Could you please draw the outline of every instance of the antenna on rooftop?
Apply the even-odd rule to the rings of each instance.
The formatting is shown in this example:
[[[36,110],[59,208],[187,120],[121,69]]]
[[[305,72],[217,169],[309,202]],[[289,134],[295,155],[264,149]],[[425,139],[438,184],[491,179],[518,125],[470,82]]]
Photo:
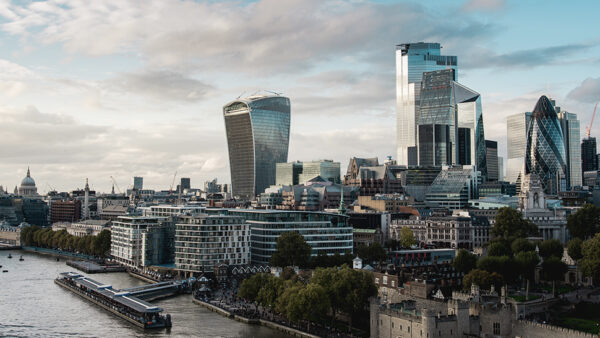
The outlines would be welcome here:
[[[247,92],[245,91],[243,91],[236,99],[236,100],[240,98],[240,96],[241,98],[243,94]]]

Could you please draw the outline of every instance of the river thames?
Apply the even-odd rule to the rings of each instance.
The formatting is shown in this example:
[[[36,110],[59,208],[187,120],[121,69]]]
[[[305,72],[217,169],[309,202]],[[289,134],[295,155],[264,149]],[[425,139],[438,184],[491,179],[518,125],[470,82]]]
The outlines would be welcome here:
[[[206,337],[263,337],[267,338],[291,337],[266,327],[241,323],[221,316],[193,303],[189,294],[151,302],[164,309],[164,314],[171,314],[173,326],[170,330],[144,331],[58,286],[53,281],[61,271],[78,271],[65,264],[66,260],[61,258],[60,262],[56,262],[55,258],[18,251],[0,251],[0,260],[1,270],[9,270],[5,273],[0,273],[0,337],[63,337],[70,336],[93,337],[179,337],[183,336]],[[88,275],[95,280],[121,288],[147,284],[130,276],[126,272]],[[18,261],[21,254],[25,261]],[[12,252],[12,260],[6,257]]]

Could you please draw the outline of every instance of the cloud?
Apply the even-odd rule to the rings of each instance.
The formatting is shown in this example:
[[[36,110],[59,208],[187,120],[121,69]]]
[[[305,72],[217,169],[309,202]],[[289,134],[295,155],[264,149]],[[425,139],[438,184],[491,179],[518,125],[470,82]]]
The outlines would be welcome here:
[[[506,0],[467,0],[461,8],[466,11],[496,11],[503,8],[506,4]]]
[[[203,99],[213,87],[193,78],[187,77],[182,74],[166,70],[159,71],[149,71],[134,73],[127,73],[121,74],[114,79],[107,81],[108,84],[114,86],[118,90],[134,93],[154,98],[158,100],[165,100],[194,102]]]
[[[7,21],[0,28],[11,34],[28,38],[42,44],[60,43],[68,53],[97,56],[137,52],[151,66],[186,71],[190,69],[201,70],[205,72],[226,71],[265,75],[280,72],[300,72],[340,58],[381,62],[382,51],[393,55],[394,44],[409,41],[446,38],[450,40],[469,39],[470,44],[476,39],[489,36],[492,25],[466,17],[447,17],[433,12],[420,5],[401,3],[386,4],[380,3],[305,0],[242,2],[146,1],[142,7],[137,1],[86,1],[63,0],[40,3],[34,2],[20,6],[12,4],[7,10],[16,15],[6,14]]]
[[[569,98],[580,102],[591,103],[600,101],[600,78],[590,78],[592,77],[586,79],[578,86],[569,92],[567,96]]]
[[[564,62],[565,57],[579,54],[593,47],[593,44],[579,43],[577,44],[569,44],[547,47],[523,50],[519,50],[502,54],[498,54],[488,49],[480,49],[466,50],[465,54],[461,56],[461,60],[465,60],[461,64],[461,68],[471,69],[482,68],[526,68],[535,67]]]

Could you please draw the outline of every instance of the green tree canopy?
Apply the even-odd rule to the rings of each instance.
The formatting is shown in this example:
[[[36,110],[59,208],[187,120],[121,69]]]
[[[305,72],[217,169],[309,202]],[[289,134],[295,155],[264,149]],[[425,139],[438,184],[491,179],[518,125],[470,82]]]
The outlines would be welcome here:
[[[368,246],[363,245],[359,245],[356,251],[357,255],[362,259],[369,264],[371,264],[374,262],[381,264],[386,261],[387,261],[388,257],[386,250],[378,243],[374,243]]]
[[[506,245],[504,241],[494,241],[496,242],[491,242],[488,249],[488,256],[512,256],[512,252],[510,248]]]
[[[551,257],[556,257],[560,259],[563,255],[563,250],[564,252],[563,245],[558,240],[554,239],[543,240],[539,245],[539,253],[541,257],[545,260]]]
[[[477,256],[464,249],[460,249],[458,253],[453,262],[453,265],[456,271],[466,274],[467,273],[476,267],[477,260]]]
[[[567,227],[571,235],[582,239],[586,239],[590,238],[600,231],[600,207],[597,207],[589,203],[583,206],[583,207],[573,214],[569,215],[567,219]]]
[[[272,256],[270,262],[272,266],[282,267],[291,266],[306,267],[311,256],[312,249],[298,232],[293,231],[281,234],[277,240],[276,252]]]
[[[600,232],[594,236],[594,237],[583,242],[582,247],[582,259],[578,263],[581,267],[582,272],[585,276],[592,277],[594,281],[600,280]]]
[[[573,239],[569,241],[567,245],[568,253],[568,254],[572,259],[577,260],[581,259],[583,257],[582,250],[583,241],[579,238],[573,238]]]
[[[483,270],[477,269],[473,269],[463,277],[463,288],[468,291],[474,283],[482,289],[489,290],[493,284],[497,290],[503,285],[503,279],[501,275],[495,272],[490,272]]]
[[[486,256],[479,259],[477,263],[477,268],[481,270],[485,270],[489,272],[496,272],[500,274],[503,278],[506,283],[512,283],[519,274],[519,269],[517,264],[514,259],[508,256]]]
[[[505,240],[507,243],[511,243],[517,238],[524,238],[538,234],[538,230],[536,225],[530,221],[523,219],[521,213],[514,209],[509,207],[504,207],[499,210],[495,219],[495,223],[491,230],[492,235],[497,239]]]
[[[521,252],[535,251],[535,245],[528,240],[524,238],[518,238],[513,241],[511,245],[511,249],[514,255],[516,255]]]
[[[273,276],[268,273],[260,273],[254,275],[249,278],[243,280],[239,288],[238,293],[238,297],[253,301],[257,300],[258,295],[260,290],[263,286],[263,285],[267,284],[267,280]]]
[[[402,247],[409,248],[416,243],[413,231],[408,227],[402,227],[400,231],[400,243]]]
[[[552,256],[542,262],[542,275],[545,280],[552,281],[553,287],[553,295],[556,295],[555,290],[555,282],[558,281],[563,280],[565,274],[568,270],[568,266],[558,257]]]

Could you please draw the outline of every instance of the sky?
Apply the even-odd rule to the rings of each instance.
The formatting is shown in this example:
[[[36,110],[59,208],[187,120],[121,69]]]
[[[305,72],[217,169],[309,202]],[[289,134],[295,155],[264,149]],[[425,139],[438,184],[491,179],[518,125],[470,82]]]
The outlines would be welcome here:
[[[113,175],[122,191],[133,184],[132,176],[143,176],[145,188],[168,189],[176,171],[179,177],[190,177],[194,188],[213,178],[228,184],[230,176],[222,106],[233,100],[265,90],[281,93],[291,99],[292,112],[288,161],[330,159],[341,162],[343,172],[350,157],[395,156],[395,44],[423,41],[442,43],[444,54],[458,56],[458,81],[481,94],[486,138],[499,141],[499,156],[506,156],[506,116],[532,110],[540,95],[552,97],[562,109],[579,115],[583,137],[596,101],[600,100],[600,28],[596,19],[600,9],[599,1],[517,1],[501,0],[433,1],[287,0],[236,1],[80,0],[23,1],[0,0],[0,184],[12,191],[25,175],[28,165],[40,191],[81,189],[88,177],[92,190],[110,192]],[[600,121],[595,122],[590,134],[600,138]]]

